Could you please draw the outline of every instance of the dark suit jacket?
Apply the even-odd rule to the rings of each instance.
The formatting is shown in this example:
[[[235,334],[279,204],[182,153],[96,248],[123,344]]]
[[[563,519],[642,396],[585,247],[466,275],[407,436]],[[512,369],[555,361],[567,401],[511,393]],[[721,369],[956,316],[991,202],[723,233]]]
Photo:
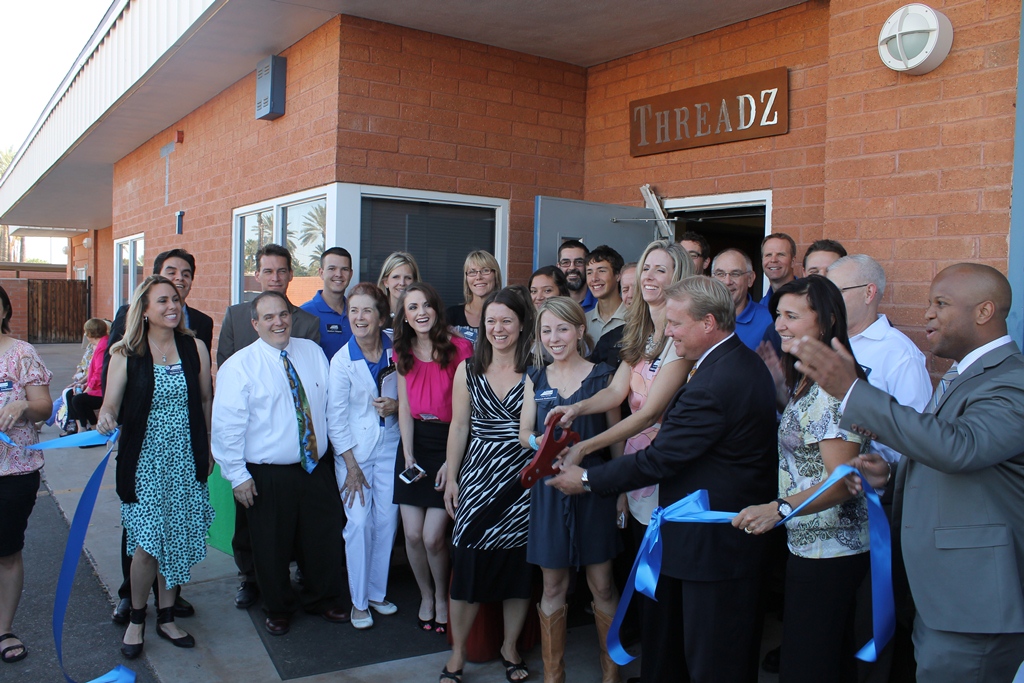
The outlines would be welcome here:
[[[196,337],[205,343],[208,353],[212,353],[213,322],[211,317],[191,306],[187,306],[189,328],[194,332]],[[108,347],[104,355],[102,377],[102,386],[105,394],[106,376],[110,357],[109,348],[123,338],[126,325],[126,317],[130,306],[126,304],[119,308],[110,327]]]
[[[707,489],[712,510],[737,512],[749,505],[766,503],[776,498],[778,487],[778,457],[774,383],[763,361],[735,335],[710,352],[691,379],[674,396],[651,447],[630,456],[624,456],[587,471],[593,491],[607,495],[660,483],[659,504],[665,507],[698,489]],[[765,538],[748,535],[726,524],[670,523],[661,527],[664,546],[662,574],[690,581],[714,581],[758,576]]]
[[[913,599],[920,617],[930,629],[963,633],[1024,633],[1024,358],[1012,342],[985,353],[952,382],[937,405],[920,414],[864,381],[856,382],[846,404],[840,426],[854,431],[869,430],[903,455],[895,479],[893,515]]]
[[[228,307],[221,327],[217,351],[217,368],[221,367],[226,360],[237,351],[256,341],[258,335],[252,324],[249,301]],[[320,344],[320,321],[318,317],[307,312],[289,302],[292,319],[292,337],[305,338]]]

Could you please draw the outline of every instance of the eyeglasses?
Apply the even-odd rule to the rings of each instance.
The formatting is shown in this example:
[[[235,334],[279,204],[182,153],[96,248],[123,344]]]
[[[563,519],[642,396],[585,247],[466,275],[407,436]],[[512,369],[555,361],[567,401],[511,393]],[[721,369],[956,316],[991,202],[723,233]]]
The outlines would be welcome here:
[[[494,269],[487,267],[483,268],[469,270],[465,272],[466,278],[474,278],[480,276],[488,276],[494,273],[496,271]]]
[[[585,259],[583,258],[578,258],[574,260],[565,258],[567,259],[561,259],[558,263],[559,267],[566,268],[572,266],[580,267],[584,265]]]
[[[723,280],[727,277],[736,280],[751,272],[750,270],[742,271],[739,270],[729,271],[716,270],[712,272],[712,276],[716,279]]]
[[[854,289],[865,287],[872,283],[864,283],[866,284],[862,284],[853,286],[844,287],[840,288],[840,291],[843,292]]]

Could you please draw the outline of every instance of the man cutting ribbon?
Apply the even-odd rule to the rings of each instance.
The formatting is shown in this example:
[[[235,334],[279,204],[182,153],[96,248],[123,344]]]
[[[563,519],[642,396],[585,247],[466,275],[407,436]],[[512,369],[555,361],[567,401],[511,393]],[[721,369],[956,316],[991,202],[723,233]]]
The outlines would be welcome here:
[[[666,334],[672,337],[678,356],[695,361],[695,375],[673,397],[654,442],[647,449],[586,470],[570,465],[548,483],[571,495],[588,490],[608,495],[660,483],[660,503],[666,507],[699,489],[706,489],[711,510],[738,510],[774,496],[777,484],[775,385],[763,361],[736,337],[734,303],[725,285],[704,276],[692,276],[666,289]],[[646,682],[684,679],[687,671],[691,680],[756,681],[760,629],[757,607],[765,539],[722,524],[670,524],[662,527],[662,561],[655,601],[645,598],[643,607],[641,679]]]

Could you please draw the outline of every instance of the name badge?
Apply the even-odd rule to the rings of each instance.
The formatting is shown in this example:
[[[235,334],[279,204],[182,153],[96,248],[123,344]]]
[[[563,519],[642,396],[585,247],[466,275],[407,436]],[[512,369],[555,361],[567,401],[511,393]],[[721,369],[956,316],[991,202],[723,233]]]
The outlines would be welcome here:
[[[183,369],[181,363],[165,366],[165,375],[177,375],[182,373]]]
[[[653,360],[648,370],[652,373],[656,372],[661,362],[661,358],[659,357]]]
[[[558,394],[557,389],[551,388],[536,392],[535,397],[535,401],[540,402],[544,402],[551,401],[556,399]]]
[[[326,329],[328,333],[341,334],[343,333],[343,328],[341,324],[333,323],[327,325]]]
[[[0,392],[11,392],[14,388],[14,382],[10,380],[0,382]]]

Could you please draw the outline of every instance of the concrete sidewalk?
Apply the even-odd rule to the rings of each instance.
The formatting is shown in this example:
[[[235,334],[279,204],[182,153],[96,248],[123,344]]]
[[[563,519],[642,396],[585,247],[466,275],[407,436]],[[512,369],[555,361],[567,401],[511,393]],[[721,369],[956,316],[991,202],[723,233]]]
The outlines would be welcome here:
[[[231,557],[211,547],[205,560],[192,569],[192,582],[183,588],[183,596],[197,608],[195,617],[180,620],[180,625],[197,638],[195,649],[179,649],[156,636],[151,613],[144,653],[158,680],[168,683],[203,683],[224,682],[267,683],[281,680],[246,611],[234,608],[233,599],[237,586],[236,569]],[[121,531],[119,503],[115,490],[114,458],[110,459],[86,538],[86,555],[109,594],[111,609],[122,580],[119,555]],[[74,515],[83,487],[105,454],[105,448],[73,449],[47,451],[43,481],[67,520]],[[449,653],[445,652],[292,680],[308,683],[382,681],[436,681]],[[569,682],[601,680],[593,625],[570,630],[566,660]],[[68,382],[83,351],[78,344],[37,346],[43,361],[54,374],[51,392],[56,397]],[[478,680],[501,681],[505,671],[497,661],[480,665],[470,664],[465,668],[467,681]],[[540,647],[524,655],[531,670],[531,681],[541,678]],[[125,662],[117,649],[110,649],[108,669]],[[60,436],[56,427],[45,427],[39,439],[46,440]],[[416,605],[400,605],[400,618],[411,619]],[[339,628],[340,638],[350,633],[351,626],[333,627],[325,624],[325,628]],[[109,611],[101,628],[123,629],[109,622]],[[622,676],[639,675],[636,662]],[[380,642],[379,647],[388,648],[388,642]],[[0,674],[17,673],[7,669]]]

